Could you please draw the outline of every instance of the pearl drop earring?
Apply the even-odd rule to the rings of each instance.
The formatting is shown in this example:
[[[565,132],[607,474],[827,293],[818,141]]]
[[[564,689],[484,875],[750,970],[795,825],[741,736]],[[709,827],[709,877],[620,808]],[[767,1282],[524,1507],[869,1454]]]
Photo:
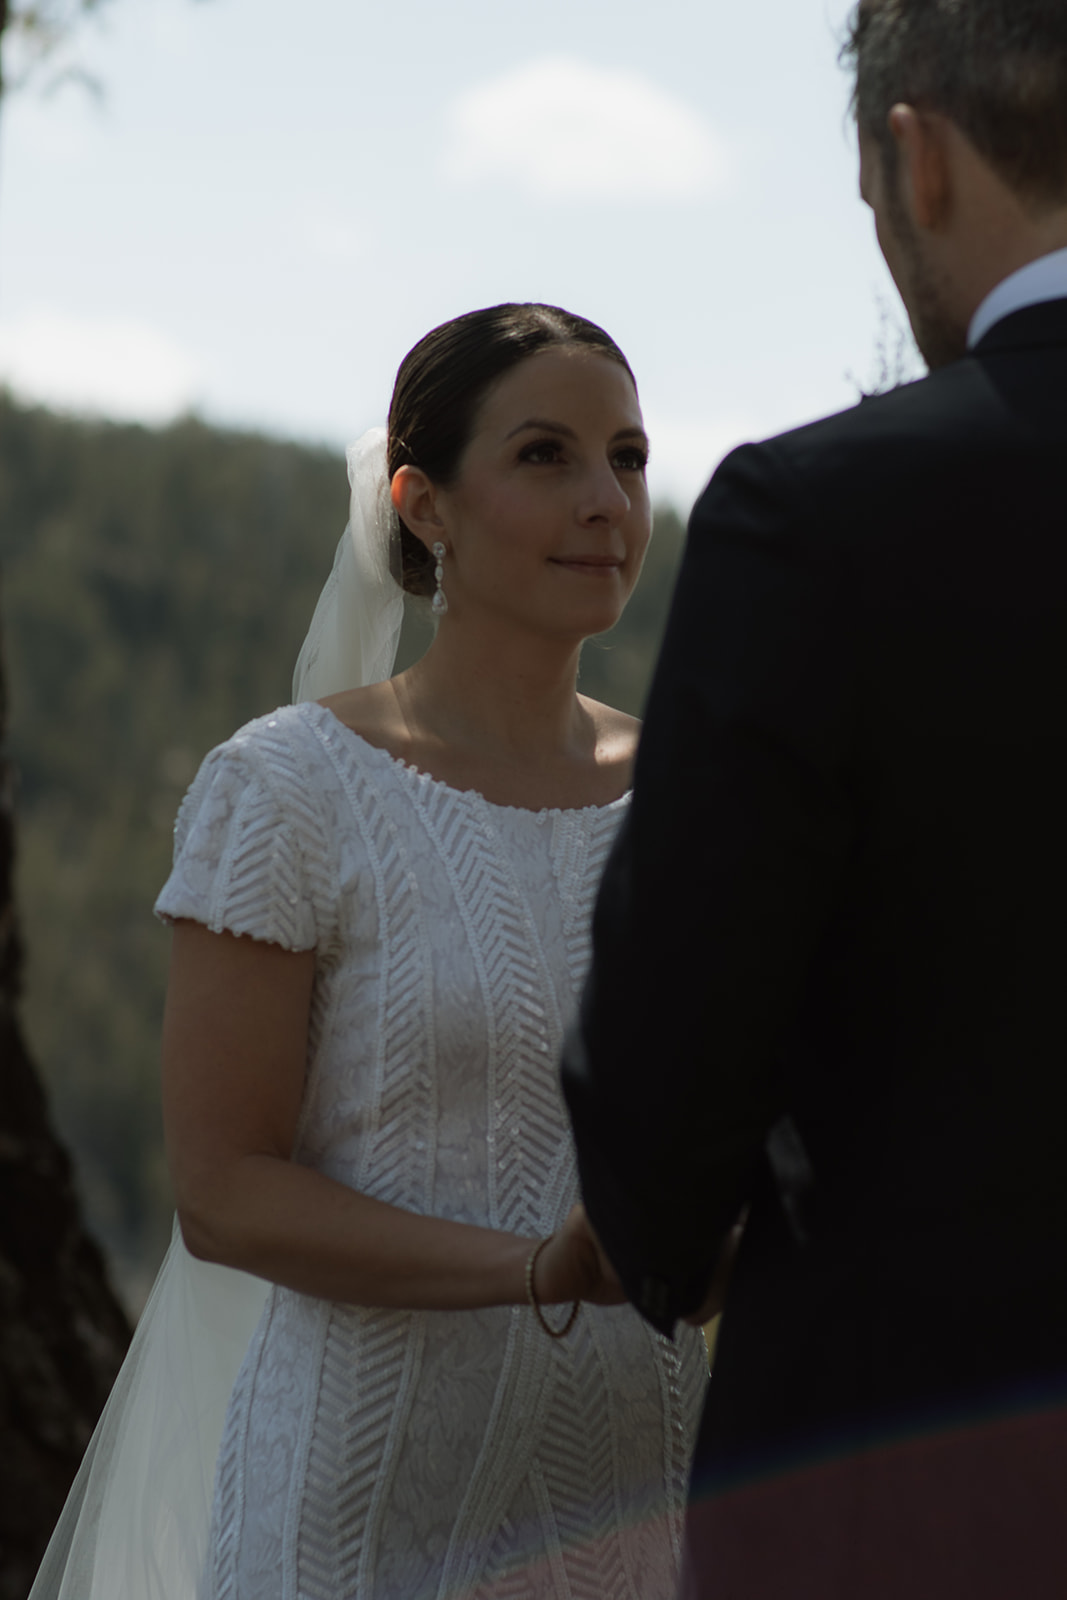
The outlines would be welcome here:
[[[438,540],[432,547],[432,553],[436,563],[434,573],[436,588],[431,604],[432,611],[438,617],[444,616],[448,609],[448,603],[443,588],[444,568],[443,564],[446,553],[446,546]]]

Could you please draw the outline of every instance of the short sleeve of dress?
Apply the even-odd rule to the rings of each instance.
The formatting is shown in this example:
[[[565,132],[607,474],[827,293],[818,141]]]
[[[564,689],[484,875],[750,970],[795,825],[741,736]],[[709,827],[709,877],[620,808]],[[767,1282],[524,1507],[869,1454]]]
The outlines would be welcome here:
[[[227,931],[271,942],[293,951],[314,949],[329,936],[330,908],[324,893],[324,848],[306,792],[285,770],[273,770],[254,740],[239,735],[209,753],[182,804],[176,824],[173,869],[154,907],[162,920],[193,919],[215,932]]]

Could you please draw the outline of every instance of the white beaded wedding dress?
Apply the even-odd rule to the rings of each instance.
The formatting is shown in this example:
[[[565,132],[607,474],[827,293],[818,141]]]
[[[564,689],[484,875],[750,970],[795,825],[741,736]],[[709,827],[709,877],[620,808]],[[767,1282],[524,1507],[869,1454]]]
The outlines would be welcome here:
[[[557,1080],[557,1057],[586,970],[591,909],[607,851],[626,804],[539,813],[499,806],[430,778],[362,740],[314,701],[253,722],[207,758],[179,814],[174,870],[157,903],[159,913],[317,953],[307,1080],[294,1158],[387,1203],[536,1238],[556,1229],[577,1197],[574,1154]],[[565,1340],[549,1340],[528,1307],[433,1313],[357,1308],[270,1288],[230,1400],[219,1452],[202,1600],[670,1600],[675,1590],[688,1469],[707,1374],[701,1335],[685,1328],[671,1344],[628,1308],[585,1307]]]

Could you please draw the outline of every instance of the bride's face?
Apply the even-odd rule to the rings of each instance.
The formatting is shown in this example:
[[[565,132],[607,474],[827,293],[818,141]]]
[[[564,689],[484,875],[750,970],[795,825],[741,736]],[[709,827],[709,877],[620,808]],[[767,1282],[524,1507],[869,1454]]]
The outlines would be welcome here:
[[[444,583],[452,626],[480,611],[560,637],[578,639],[604,631],[615,623],[637,580],[650,536],[651,514],[645,473],[648,445],[636,391],[626,370],[611,359],[586,350],[563,347],[533,355],[507,373],[489,392],[480,409],[455,482],[434,495],[447,549]]]

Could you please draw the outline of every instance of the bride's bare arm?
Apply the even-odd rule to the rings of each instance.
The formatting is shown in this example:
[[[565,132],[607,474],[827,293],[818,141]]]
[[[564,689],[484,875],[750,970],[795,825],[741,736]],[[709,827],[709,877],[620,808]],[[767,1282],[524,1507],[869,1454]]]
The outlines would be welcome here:
[[[460,1309],[520,1303],[525,1299],[525,1270],[531,1239],[412,1213],[366,1196],[290,1160],[304,1085],[314,956],[180,921],[176,923],[163,1036],[163,1104],[168,1158],[183,1235],[192,1254],[264,1277],[307,1294],[351,1303],[412,1309]],[[537,1261],[536,1291],[545,1304],[581,1298],[616,1304],[623,1297],[612,1272],[581,1226],[573,1218]]]

